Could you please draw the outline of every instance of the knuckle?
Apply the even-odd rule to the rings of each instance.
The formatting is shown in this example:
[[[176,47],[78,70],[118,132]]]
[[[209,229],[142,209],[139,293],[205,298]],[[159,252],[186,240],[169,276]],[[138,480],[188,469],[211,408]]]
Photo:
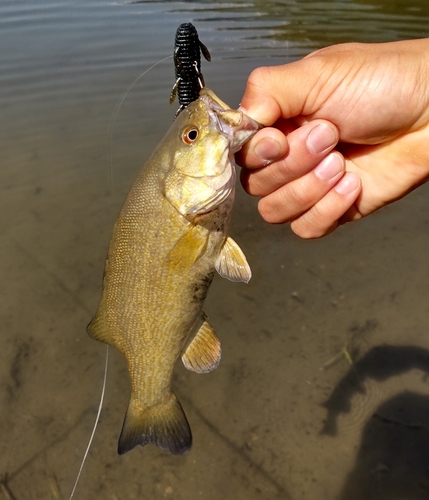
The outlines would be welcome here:
[[[262,194],[260,190],[260,188],[258,184],[257,179],[256,180],[252,174],[254,173],[243,170],[240,176],[240,181],[244,189],[249,195],[254,196],[259,196]]]
[[[316,204],[299,218],[294,221],[291,225],[293,232],[302,238],[308,239],[312,238],[313,239],[319,238],[327,235],[336,229],[340,222],[335,218],[330,217],[328,213]]]
[[[315,225],[307,218],[300,218],[291,222],[291,228],[294,233],[298,236],[303,239],[317,239],[327,235],[335,229],[338,225],[338,223],[334,223],[327,227],[323,226]]]
[[[264,84],[266,81],[270,73],[270,68],[267,66],[260,66],[262,67],[255,68],[250,74],[248,78],[248,85],[252,87],[255,87],[260,88],[265,86]]]
[[[266,222],[271,223],[276,223],[285,222],[279,216],[279,211],[274,208],[269,198],[262,198],[258,204],[258,210],[261,216]]]
[[[272,165],[277,169],[275,173],[278,180],[284,183],[291,181],[297,177],[289,161],[284,159],[275,162],[274,161]]]
[[[287,197],[290,201],[289,202],[305,208],[307,208],[314,203],[313,194],[310,190],[306,189],[301,183],[297,182],[291,182],[288,186],[288,190]],[[287,202],[286,198],[283,202]]]

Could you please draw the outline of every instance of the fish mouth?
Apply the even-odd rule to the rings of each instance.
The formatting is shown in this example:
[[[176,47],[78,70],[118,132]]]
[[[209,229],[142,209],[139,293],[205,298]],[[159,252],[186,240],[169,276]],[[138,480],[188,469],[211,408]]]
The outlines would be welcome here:
[[[200,98],[206,105],[210,118],[210,122],[215,125],[219,132],[228,138],[229,142],[229,150],[232,155],[240,150],[243,145],[247,141],[260,130],[263,126],[239,110],[232,109],[217,96],[214,92],[207,88],[203,88],[200,93]]]
[[[241,149],[242,145],[254,135],[262,126],[241,111],[232,109],[222,101],[208,88],[203,88],[200,92],[200,100],[205,104],[209,117],[210,126],[214,127],[218,133],[222,134],[227,140],[227,144],[215,169],[219,172],[215,175],[206,176],[203,181],[207,188],[204,200],[188,207],[186,214],[190,216],[205,215],[212,212],[223,203],[224,203],[235,189],[236,175],[234,159],[234,153]],[[224,166],[223,170],[218,167]]]

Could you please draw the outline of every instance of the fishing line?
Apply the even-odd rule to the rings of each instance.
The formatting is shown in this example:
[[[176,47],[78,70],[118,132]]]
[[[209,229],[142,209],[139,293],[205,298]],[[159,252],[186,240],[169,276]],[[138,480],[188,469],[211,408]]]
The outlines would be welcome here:
[[[159,64],[173,57],[171,54],[155,63],[139,75],[128,87],[118,101],[115,106],[110,119],[108,128],[107,149],[108,186],[109,192],[113,193],[113,176],[112,145],[113,128],[122,103],[132,89],[142,77]],[[98,409],[95,421],[89,441],[86,449],[72,490],[70,495],[69,500],[73,498],[75,492],[85,463],[95,435],[102,409],[106,387],[109,353],[109,346],[106,344],[106,353],[104,375],[101,395]]]
[[[82,472],[90,448],[96,431],[102,408],[105,392],[107,376],[108,363],[109,345],[106,345],[106,356],[105,361],[104,376],[101,395],[100,401],[97,414],[91,435],[86,449],[78,472],[72,491],[68,500],[72,500],[74,494]]]
[[[150,71],[157,66],[163,62],[173,57],[173,55],[169,55],[155,63],[138,76],[130,85],[125,91],[116,104],[111,116],[109,123],[108,130],[108,136],[107,140],[108,144],[107,151],[107,162],[108,170],[107,174],[108,180],[108,189],[111,194],[113,190],[113,170],[112,151],[112,147],[113,129],[118,113],[123,102],[129,93],[139,80]]]

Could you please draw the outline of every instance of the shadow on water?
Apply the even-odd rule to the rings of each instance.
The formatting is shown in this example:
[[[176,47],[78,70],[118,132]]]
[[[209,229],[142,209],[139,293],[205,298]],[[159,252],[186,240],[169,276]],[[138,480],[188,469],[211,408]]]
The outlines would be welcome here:
[[[429,350],[414,346],[403,346],[383,345],[374,347],[357,362],[339,382],[329,398],[323,405],[328,411],[328,415],[321,433],[335,436],[337,433],[337,427],[336,423],[338,416],[342,413],[347,413],[351,411],[351,402],[353,395],[357,392],[365,392],[363,384],[365,380],[370,378],[379,381],[383,381],[391,377],[402,374],[413,369],[418,369],[429,374]]]
[[[376,412],[370,417],[363,430],[361,443],[354,469],[349,473],[341,496],[341,500],[359,500],[363,498],[367,500],[424,500],[429,498],[429,397],[411,392],[404,392],[392,398],[378,408]]]
[[[363,427],[361,443],[354,468],[348,475],[341,496],[341,500],[374,499],[380,500],[397,499],[420,500],[427,499],[429,495],[429,396],[407,391],[403,391],[377,407]],[[380,345],[373,348],[361,359],[356,363],[340,381],[324,405],[328,410],[328,415],[321,433],[333,436],[337,435],[337,420],[340,414],[353,411],[351,400],[356,393],[365,393],[364,382],[369,379],[380,382],[416,369],[429,375],[429,350],[413,346]]]

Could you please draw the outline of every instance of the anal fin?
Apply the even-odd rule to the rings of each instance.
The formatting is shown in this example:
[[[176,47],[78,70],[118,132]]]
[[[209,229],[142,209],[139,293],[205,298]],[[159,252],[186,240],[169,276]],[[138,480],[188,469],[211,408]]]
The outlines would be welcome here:
[[[106,343],[115,347],[115,343],[113,338],[109,331],[107,330],[105,322],[103,319],[102,308],[100,307],[95,316],[92,320],[88,325],[86,329],[89,336],[98,341]]]
[[[185,367],[189,370],[199,373],[206,373],[212,371],[219,365],[221,357],[221,345],[219,340],[209,323],[204,319],[203,323],[192,341],[187,348],[182,356],[182,360]]]
[[[235,282],[243,282],[248,283],[252,275],[250,267],[244,254],[236,242],[230,237],[228,237],[215,264],[216,269],[221,276]]]

